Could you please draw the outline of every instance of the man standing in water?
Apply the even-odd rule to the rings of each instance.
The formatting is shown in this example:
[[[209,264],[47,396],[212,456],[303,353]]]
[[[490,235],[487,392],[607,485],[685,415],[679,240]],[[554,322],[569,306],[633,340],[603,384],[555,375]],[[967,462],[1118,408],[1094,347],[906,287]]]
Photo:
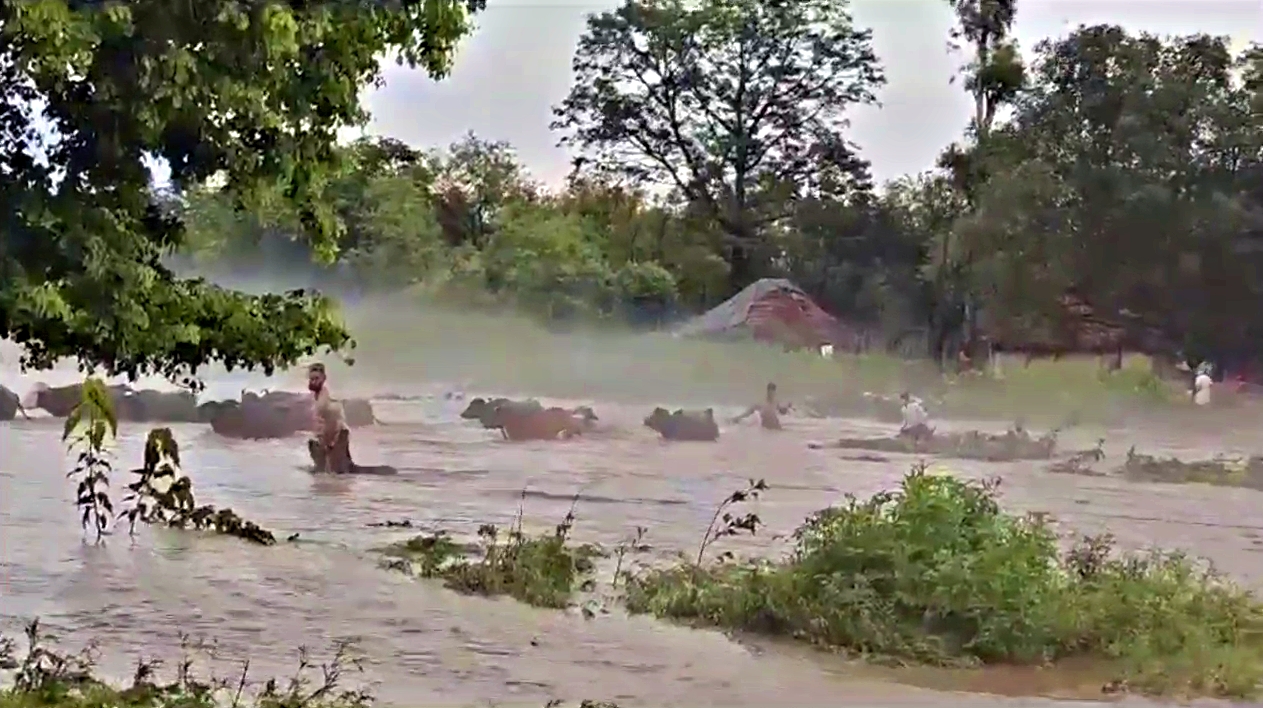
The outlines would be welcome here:
[[[901,405],[902,424],[899,434],[903,436],[909,436],[917,440],[929,439],[933,434],[933,430],[928,425],[929,415],[920,399],[905,391],[900,396]]]
[[[761,403],[749,407],[745,412],[731,419],[732,423],[739,423],[755,413],[759,414],[762,427],[768,430],[783,430],[778,416],[789,411],[790,405],[779,405],[777,398],[777,387],[775,383],[767,383],[765,400]]]
[[[333,400],[327,384],[326,369],[322,363],[314,363],[309,368],[308,386],[314,397],[313,406],[313,431],[315,435],[309,442],[309,448],[317,472],[327,472],[337,474],[351,473],[352,465],[349,449],[349,430],[340,404]]]
[[[1198,368],[1194,381],[1192,395],[1194,403],[1199,406],[1205,406],[1210,404],[1211,400],[1211,390],[1213,385],[1212,370],[1211,365],[1204,362]]]

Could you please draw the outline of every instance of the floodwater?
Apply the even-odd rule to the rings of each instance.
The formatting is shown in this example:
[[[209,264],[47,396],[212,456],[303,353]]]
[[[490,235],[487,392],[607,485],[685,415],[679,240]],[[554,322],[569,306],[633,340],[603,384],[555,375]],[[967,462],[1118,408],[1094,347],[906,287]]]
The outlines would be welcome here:
[[[122,530],[101,546],[82,541],[57,419],[0,423],[0,622],[7,633],[37,615],[72,643],[91,637],[99,642],[105,668],[122,676],[137,655],[176,657],[183,635],[216,641],[218,657],[249,658],[256,676],[290,673],[300,644],[320,651],[339,639],[354,638],[367,659],[364,678],[384,703],[400,705],[542,705],[551,698],[613,700],[625,706],[720,706],[819,705],[934,706],[954,704],[1036,706],[1089,695],[1091,690],[1037,681],[1028,673],[977,674],[964,683],[926,681],[932,687],[1001,694],[1033,689],[1053,697],[964,696],[891,682],[888,675],[851,667],[805,649],[732,642],[719,633],[682,628],[639,617],[538,610],[510,601],[466,597],[378,568],[370,549],[413,533],[370,525],[405,518],[422,528],[440,527],[471,535],[480,523],[509,523],[523,502],[527,526],[550,527],[562,518],[577,494],[575,539],[615,546],[643,525],[654,556],[694,550],[717,502],[752,477],[765,479],[771,488],[756,505],[767,532],[738,542],[744,551],[775,551],[803,517],[849,493],[867,495],[896,484],[914,460],[894,455],[887,463],[849,459],[844,451],[808,449],[807,442],[890,430],[874,421],[789,419],[780,434],[730,425],[719,444],[664,444],[639,424],[644,407],[595,406],[609,432],[568,442],[511,444],[457,418],[464,401],[448,401],[439,387],[415,391],[418,400],[375,402],[382,426],[354,431],[353,450],[360,463],[390,463],[402,469],[398,478],[318,479],[308,474],[302,440],[251,442],[223,440],[198,425],[174,429],[199,499],[231,508],[284,536],[298,532],[301,542],[264,549],[229,539],[146,529],[133,542]],[[1243,581],[1263,586],[1263,508],[1258,491],[1190,485],[1168,486],[1047,473],[1036,463],[990,464],[951,461],[952,470],[974,477],[1003,476],[1003,497],[1014,510],[1051,511],[1068,532],[1113,532],[1124,545],[1182,548],[1207,557]],[[1180,442],[1114,437],[1109,452],[1120,455],[1134,442],[1142,451],[1197,456],[1249,449],[1249,436],[1207,433]],[[123,425],[116,453],[120,469],[138,463],[146,427]],[[1070,447],[1087,447],[1096,437],[1088,432],[1065,439]]]

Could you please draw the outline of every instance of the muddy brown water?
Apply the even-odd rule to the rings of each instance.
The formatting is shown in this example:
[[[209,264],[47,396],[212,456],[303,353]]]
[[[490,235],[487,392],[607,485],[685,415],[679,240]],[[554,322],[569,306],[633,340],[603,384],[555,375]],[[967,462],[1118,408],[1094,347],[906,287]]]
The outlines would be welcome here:
[[[106,670],[123,676],[138,652],[170,659],[178,654],[182,635],[215,640],[219,657],[250,658],[256,677],[291,672],[299,644],[320,650],[339,639],[354,638],[367,657],[366,679],[383,702],[396,705],[543,705],[549,698],[611,700],[641,706],[895,705],[1048,705],[1093,695],[1092,679],[1043,680],[1031,672],[1003,671],[984,674],[894,673],[859,668],[808,650],[766,642],[733,642],[719,633],[676,627],[641,617],[538,610],[509,601],[465,597],[379,569],[369,549],[416,532],[369,527],[390,518],[472,534],[479,524],[511,522],[525,488],[526,524],[544,528],[559,521],[579,493],[575,538],[614,546],[642,525],[657,556],[694,550],[717,502],[750,477],[764,477],[772,488],[756,505],[767,532],[739,542],[743,551],[774,552],[803,517],[849,493],[864,495],[895,485],[915,460],[892,454],[887,461],[847,459],[846,451],[808,449],[806,442],[887,432],[891,427],[869,421],[789,418],[782,433],[729,425],[719,444],[665,444],[639,425],[644,407],[597,406],[603,424],[615,430],[567,443],[507,443],[457,417],[464,401],[447,401],[436,388],[414,401],[376,401],[382,427],[355,431],[352,447],[359,461],[399,466],[398,478],[318,479],[306,473],[303,441],[225,441],[199,425],[174,428],[199,498],[234,510],[282,534],[299,533],[303,542],[264,549],[227,539],[145,530],[132,542],[122,530],[101,546],[84,542],[75,515],[58,420],[44,419],[0,424],[0,628],[9,633],[36,615],[70,641],[99,640]],[[937,464],[971,477],[1003,476],[1003,497],[1014,510],[1050,511],[1069,532],[1113,532],[1125,545],[1182,548],[1207,557],[1245,582],[1263,586],[1263,496],[1254,491],[1194,485],[1156,485],[1044,472],[1042,463],[978,463],[946,460]],[[1119,456],[1133,442],[1148,452],[1194,456],[1253,451],[1249,434],[1203,433],[1181,441],[1115,434],[1109,451]],[[138,462],[146,426],[122,426],[116,452],[120,468]],[[1091,431],[1067,437],[1066,446],[1086,447],[1097,437]]]

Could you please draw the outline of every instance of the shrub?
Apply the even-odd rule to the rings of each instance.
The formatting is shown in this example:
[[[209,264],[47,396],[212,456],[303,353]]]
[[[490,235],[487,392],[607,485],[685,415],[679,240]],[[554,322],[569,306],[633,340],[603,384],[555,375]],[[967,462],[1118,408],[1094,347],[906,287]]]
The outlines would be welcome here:
[[[127,485],[129,506],[117,514],[117,518],[128,518],[130,531],[134,533],[136,522],[173,528],[210,531],[233,536],[262,545],[274,545],[276,540],[272,532],[238,516],[232,509],[218,509],[212,505],[199,505],[194,501],[192,480],[181,471],[178,445],[170,428],[157,428],[150,431],[146,441],[142,466],[131,471],[137,479]],[[77,453],[75,467],[66,475],[77,482],[76,501],[84,530],[93,527],[97,542],[101,542],[115,519],[113,502],[108,491],[113,465],[105,443],[117,436],[118,421],[105,384],[98,378],[88,377],[82,385],[82,398],[65,421],[63,440],[70,450]]]
[[[387,567],[424,578],[441,578],[448,588],[465,593],[489,596],[506,595],[533,606],[551,608],[567,608],[573,593],[592,572],[596,549],[589,546],[570,547],[567,542],[574,520],[572,508],[552,533],[529,537],[522,529],[520,513],[507,534],[494,525],[485,524],[478,529],[479,543],[472,546],[457,544],[443,531],[417,536],[382,549],[387,558]]]
[[[692,563],[644,572],[627,583],[630,610],[741,630],[792,636],[825,647],[881,659],[964,666],[991,663],[1043,664],[1074,656],[1098,657],[1118,667],[1121,686],[1154,693],[1189,693],[1233,696],[1250,694],[1263,674],[1263,608],[1249,593],[1178,553],[1114,554],[1109,537],[1085,538],[1064,554],[1044,515],[1012,515],[1001,511],[996,496],[998,481],[981,483],[928,474],[921,467],[905,477],[898,490],[817,512],[795,532],[793,550],[785,560],[703,565]]]
[[[177,666],[174,678],[165,681],[159,676],[160,662],[139,661],[130,684],[119,687],[95,674],[95,650],[90,646],[77,654],[63,653],[53,648],[53,642],[36,620],[26,627],[26,651],[19,652],[15,641],[0,636],[0,672],[12,672],[0,692],[0,708],[212,708],[219,706],[266,708],[368,708],[373,702],[372,696],[364,690],[348,690],[341,687],[348,671],[361,668],[352,646],[346,643],[336,645],[334,654],[329,663],[314,665],[303,648],[299,650],[298,670],[287,680],[270,679],[253,689],[247,661],[240,674],[230,679],[199,674],[187,654]]]

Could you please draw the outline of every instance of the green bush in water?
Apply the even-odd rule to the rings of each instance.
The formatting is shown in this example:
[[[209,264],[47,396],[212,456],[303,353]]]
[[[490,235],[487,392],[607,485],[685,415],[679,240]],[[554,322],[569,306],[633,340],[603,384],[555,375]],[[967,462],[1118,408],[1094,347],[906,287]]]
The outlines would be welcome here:
[[[493,524],[484,524],[478,530],[479,543],[472,546],[457,544],[444,531],[420,535],[386,547],[382,551],[387,558],[386,567],[421,578],[441,578],[449,588],[463,593],[490,596],[507,595],[532,606],[558,609],[567,607],[575,590],[590,580],[594,558],[600,553],[590,545],[570,546],[569,537],[575,519],[573,506],[553,532],[531,536],[523,531],[521,509],[507,534]]]
[[[1008,515],[998,506],[995,481],[981,483],[928,474],[921,467],[905,477],[898,490],[817,512],[797,530],[792,554],[779,562],[692,564],[648,571],[628,582],[628,603],[630,610],[733,629],[788,636],[869,657],[945,665],[1043,664],[1074,656],[1098,657],[1120,673],[1116,687],[1160,694],[1250,695],[1263,675],[1263,607],[1249,593],[1179,554],[1117,555],[1108,537],[1084,539],[1068,552],[1061,553],[1056,536],[1042,515]]]

